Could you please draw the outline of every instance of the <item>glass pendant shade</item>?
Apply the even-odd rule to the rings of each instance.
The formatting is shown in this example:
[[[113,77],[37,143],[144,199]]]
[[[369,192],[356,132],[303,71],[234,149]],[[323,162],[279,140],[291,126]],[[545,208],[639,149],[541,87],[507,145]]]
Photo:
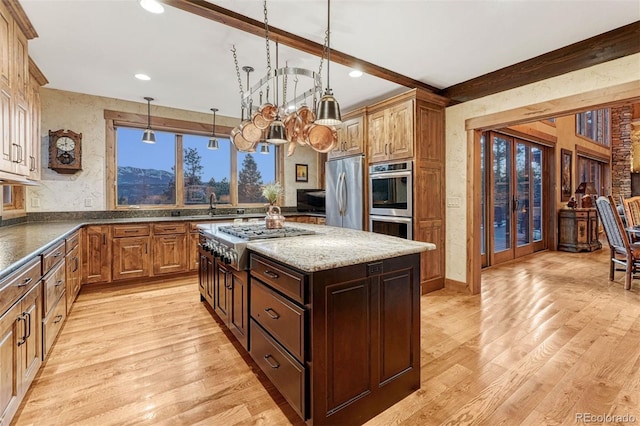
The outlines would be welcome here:
[[[317,117],[315,121],[316,124],[331,126],[336,126],[342,124],[340,109],[338,102],[333,95],[330,90],[327,90],[321,99],[318,108]]]
[[[217,138],[211,137],[209,140],[207,148],[211,150],[215,150],[219,149],[219,146]]]
[[[283,144],[287,143],[285,126],[283,124],[279,116],[277,116],[275,120],[269,126],[267,134],[266,141],[273,144]]]
[[[260,154],[265,154],[265,155],[270,153],[268,144],[266,143],[262,143],[261,146],[260,150]]]
[[[148,128],[144,131],[144,133],[142,138],[142,142],[151,144],[155,144],[156,140],[155,135],[152,129]]]

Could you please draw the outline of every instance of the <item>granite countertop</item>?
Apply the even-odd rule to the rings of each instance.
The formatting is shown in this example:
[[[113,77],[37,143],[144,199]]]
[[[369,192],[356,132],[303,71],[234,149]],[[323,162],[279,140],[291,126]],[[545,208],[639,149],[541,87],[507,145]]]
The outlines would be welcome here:
[[[435,244],[402,239],[381,234],[323,225],[314,225],[296,223],[292,226],[313,230],[317,234],[249,242],[246,247],[255,252],[303,271],[308,272],[313,272],[380,260],[388,258],[417,253],[436,249]]]
[[[113,218],[89,219],[68,220],[64,221],[30,222],[0,227],[0,280],[20,267],[36,256],[85,225],[98,224],[139,223],[177,221],[200,222],[204,223],[214,221],[228,221],[239,218],[244,220],[264,218],[264,213],[250,213],[246,214],[217,215],[179,216]],[[316,215],[305,213],[289,213],[285,216]]]

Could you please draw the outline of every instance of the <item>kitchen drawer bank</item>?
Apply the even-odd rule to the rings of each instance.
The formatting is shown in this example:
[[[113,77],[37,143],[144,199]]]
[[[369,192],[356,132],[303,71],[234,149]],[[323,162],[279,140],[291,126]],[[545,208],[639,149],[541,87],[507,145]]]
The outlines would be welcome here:
[[[361,424],[420,388],[420,253],[434,248],[434,244],[415,242],[366,232],[296,223],[295,226],[314,230],[317,234],[249,242],[246,247],[250,252],[248,349],[250,355],[302,419],[312,424]],[[214,226],[202,225],[202,233],[215,232]]]

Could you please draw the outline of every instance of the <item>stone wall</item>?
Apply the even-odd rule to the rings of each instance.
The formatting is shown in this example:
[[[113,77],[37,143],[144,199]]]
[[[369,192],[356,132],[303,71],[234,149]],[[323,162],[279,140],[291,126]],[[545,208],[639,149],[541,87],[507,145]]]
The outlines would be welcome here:
[[[631,179],[631,124],[633,113],[633,105],[626,105],[621,107],[611,108],[611,144],[612,152],[611,173],[612,195],[615,201],[619,199],[621,195],[626,198],[632,196]]]

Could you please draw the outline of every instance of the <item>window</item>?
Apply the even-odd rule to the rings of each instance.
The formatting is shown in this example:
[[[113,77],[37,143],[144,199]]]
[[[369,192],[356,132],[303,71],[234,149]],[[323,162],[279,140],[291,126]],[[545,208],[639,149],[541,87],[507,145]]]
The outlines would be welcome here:
[[[8,185],[3,185],[2,188],[3,202],[3,206],[2,210],[5,217],[7,212],[14,213],[24,212],[24,196],[25,192],[24,187],[20,186]]]
[[[593,182],[595,187],[598,191],[598,195],[607,195],[609,185],[607,181],[608,179],[608,164],[594,159],[578,155],[577,158],[577,169],[578,173],[576,181],[576,186],[583,182]]]
[[[218,204],[240,204],[267,203],[261,194],[261,185],[276,180],[276,150],[272,148],[270,154],[240,153],[235,149],[229,139],[219,138],[219,150],[207,149],[209,137],[195,132],[161,131],[155,130],[156,144],[146,144],[141,142],[143,129],[124,126],[115,126],[115,207],[143,206],[174,207],[209,205],[210,200]]]
[[[601,109],[599,110],[586,111],[582,113],[576,114],[576,134],[584,137],[604,146],[610,146],[610,109]]]

